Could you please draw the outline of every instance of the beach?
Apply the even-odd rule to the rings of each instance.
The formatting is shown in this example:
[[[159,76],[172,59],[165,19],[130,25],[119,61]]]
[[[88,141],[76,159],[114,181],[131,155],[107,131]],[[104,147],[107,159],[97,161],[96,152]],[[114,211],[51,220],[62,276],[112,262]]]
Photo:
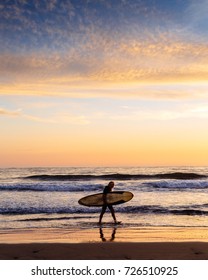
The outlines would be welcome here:
[[[26,230],[10,230],[0,232],[0,259],[3,260],[93,260],[109,260],[113,259],[140,260],[208,260],[208,233],[206,229],[202,228],[148,228],[126,228],[118,227],[115,234],[115,228],[103,228],[101,231],[100,228],[83,230],[52,229]]]

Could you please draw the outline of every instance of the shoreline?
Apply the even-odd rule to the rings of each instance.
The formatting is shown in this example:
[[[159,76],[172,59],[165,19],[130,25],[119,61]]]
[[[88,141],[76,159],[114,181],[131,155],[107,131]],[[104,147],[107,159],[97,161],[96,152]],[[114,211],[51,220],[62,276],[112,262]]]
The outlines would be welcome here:
[[[123,228],[118,226],[111,228],[107,227],[88,229],[51,229],[4,230],[0,230],[0,259],[3,260],[93,260],[122,259],[131,260],[137,259],[152,260],[204,260],[208,259],[208,232],[207,228],[183,228],[161,227]]]

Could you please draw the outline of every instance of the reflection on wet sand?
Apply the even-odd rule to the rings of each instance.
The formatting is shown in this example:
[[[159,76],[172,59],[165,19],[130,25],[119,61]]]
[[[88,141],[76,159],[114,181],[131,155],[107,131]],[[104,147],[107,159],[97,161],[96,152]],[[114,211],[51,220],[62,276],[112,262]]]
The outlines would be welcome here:
[[[117,228],[115,227],[112,228],[112,231],[111,238],[107,239],[105,238],[102,226],[101,225],[99,229],[100,235],[100,237],[103,242],[110,242],[114,241],[116,233]]]

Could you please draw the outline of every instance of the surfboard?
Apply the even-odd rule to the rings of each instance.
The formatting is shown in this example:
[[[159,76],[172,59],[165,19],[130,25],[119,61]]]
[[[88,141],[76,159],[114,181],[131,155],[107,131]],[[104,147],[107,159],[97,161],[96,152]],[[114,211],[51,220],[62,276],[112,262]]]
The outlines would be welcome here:
[[[133,198],[133,194],[131,192],[125,191],[113,191],[115,192],[110,192],[106,194],[100,193],[95,194],[83,197],[78,202],[79,204],[90,207],[100,207],[104,205],[104,204],[113,205],[121,204],[127,202]]]

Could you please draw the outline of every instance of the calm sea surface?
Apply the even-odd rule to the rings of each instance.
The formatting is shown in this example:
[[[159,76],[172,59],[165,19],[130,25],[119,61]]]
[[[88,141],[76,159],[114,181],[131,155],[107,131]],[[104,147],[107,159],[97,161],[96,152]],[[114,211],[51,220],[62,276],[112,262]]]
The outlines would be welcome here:
[[[122,227],[163,226],[184,227],[197,226],[208,227],[208,167],[166,167],[138,168],[134,167],[122,168],[113,168],[14,168],[0,169],[0,229],[60,228],[88,228],[97,227],[100,209],[96,207],[85,207],[78,204],[78,200],[84,196],[100,192],[102,192],[104,186],[112,179],[115,183],[115,191],[125,190],[133,192],[134,196],[132,200],[124,204],[115,206],[117,219],[122,221]],[[112,221],[112,217],[108,211],[104,216],[103,221],[107,227]]]

